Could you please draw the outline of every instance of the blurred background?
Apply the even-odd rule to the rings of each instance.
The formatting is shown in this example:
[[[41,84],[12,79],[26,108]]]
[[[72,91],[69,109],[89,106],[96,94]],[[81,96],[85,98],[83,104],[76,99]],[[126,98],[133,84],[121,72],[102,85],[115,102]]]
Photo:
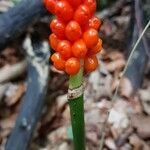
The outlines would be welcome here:
[[[46,12],[41,0],[0,0],[0,150],[72,150],[72,138],[69,107],[67,103],[68,76],[62,72],[58,71],[54,68],[49,60],[49,55],[53,53],[49,45],[48,37],[51,32],[49,28],[49,23],[53,16]],[[100,150],[101,141],[103,142],[104,150],[150,150],[150,58],[150,30],[148,29],[135,51],[119,87],[118,93],[112,102],[113,95],[117,86],[130,53],[134,45],[150,18],[150,0],[97,0],[97,16],[103,21],[99,34],[103,41],[103,48],[102,53],[98,56],[100,64],[99,68],[91,74],[85,76],[85,111],[86,133],[86,144],[87,150]],[[100,140],[104,135],[104,141]],[[109,116],[107,121],[108,112]]]

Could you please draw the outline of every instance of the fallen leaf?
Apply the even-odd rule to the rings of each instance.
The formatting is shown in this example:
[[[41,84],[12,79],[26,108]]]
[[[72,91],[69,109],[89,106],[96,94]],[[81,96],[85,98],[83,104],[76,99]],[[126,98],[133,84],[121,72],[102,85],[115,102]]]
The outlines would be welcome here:
[[[17,103],[21,98],[25,92],[26,90],[26,85],[24,83],[20,83],[19,85],[14,86],[14,90],[13,87],[8,90],[6,95],[8,96],[5,98],[5,102],[7,106],[11,106]],[[13,91],[8,91],[11,90],[12,90],[13,88]]]
[[[105,141],[105,145],[111,150],[116,150],[117,148],[113,139],[109,137],[110,138],[106,138]]]
[[[134,134],[130,136],[129,139],[130,144],[133,145],[133,150],[150,150],[150,146],[148,145],[141,139],[135,134]]]
[[[133,127],[136,128],[137,132],[139,136],[140,137],[144,139],[146,139],[150,138],[150,116],[138,115],[134,115],[133,117],[132,115],[131,122]]]
[[[113,72],[122,70],[122,69],[125,65],[125,60],[123,59],[118,59],[116,60],[115,60],[106,64],[106,68],[109,72]]]
[[[139,91],[139,95],[143,106],[145,112],[150,115],[150,86],[149,88],[142,90]]]
[[[124,77],[121,81],[120,86],[120,90],[119,91],[121,96],[128,98],[130,98],[133,92],[133,88],[131,83],[129,79],[125,78]]]
[[[61,127],[57,129],[52,132],[48,135],[48,140],[53,143],[55,143],[59,142],[63,140],[68,140],[67,129],[66,127]]]
[[[127,128],[129,124],[129,119],[127,115],[128,109],[127,111],[128,104],[124,101],[116,101],[116,102],[113,107],[110,111],[109,118],[108,117],[108,122],[113,125],[114,128]]]
[[[124,55],[120,52],[113,49],[114,50],[112,50],[108,53],[105,54],[103,58],[104,60],[108,60],[113,61],[120,59],[124,59]]]

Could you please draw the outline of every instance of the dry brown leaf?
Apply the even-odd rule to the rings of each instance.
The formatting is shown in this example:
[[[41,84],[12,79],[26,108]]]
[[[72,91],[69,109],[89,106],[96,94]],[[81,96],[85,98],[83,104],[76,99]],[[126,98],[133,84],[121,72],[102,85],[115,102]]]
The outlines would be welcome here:
[[[140,98],[143,106],[144,111],[148,114],[150,115],[150,88],[142,90],[139,91]]]
[[[146,101],[148,101],[146,102],[150,101],[150,87],[147,89],[139,90],[139,93],[141,100]]]
[[[113,72],[122,70],[122,69],[125,65],[125,60],[123,59],[119,59],[115,60],[107,64],[106,63],[106,68],[109,72]]]
[[[67,132],[67,128],[64,126],[65,127],[61,127],[55,130],[48,135],[48,140],[53,143],[55,143],[59,142],[63,140],[67,140],[68,138]]]
[[[70,122],[70,110],[69,105],[67,105],[62,115],[63,119],[65,123],[65,124],[69,124]]]
[[[105,145],[111,150],[116,150],[117,148],[113,139],[109,137],[110,138],[106,138],[105,141]]]
[[[106,70],[106,73],[103,72],[103,73],[98,70],[97,70],[93,72],[92,72],[89,77],[88,83],[85,89],[85,99],[88,100],[88,99],[99,100],[100,97],[111,97],[112,93],[111,92],[111,86],[110,86],[112,82],[112,77]],[[102,67],[104,68],[103,65]]]
[[[45,115],[43,116],[42,121],[42,125],[44,125],[51,121],[57,114],[56,113],[57,111],[55,110],[57,110],[55,102],[54,104],[52,104],[49,106],[47,106],[47,110]]]
[[[57,110],[59,111],[60,110],[66,105],[67,101],[67,94],[59,96],[58,96],[56,100],[57,104]]]
[[[128,99],[129,103],[132,108],[132,112],[136,114],[142,114],[143,113],[143,109],[141,103],[141,101],[140,101],[138,96],[133,96]]]
[[[124,57],[122,53],[118,51],[114,50],[113,50],[108,53],[106,53],[106,56],[105,54],[103,59],[105,59],[109,60],[114,61],[118,59],[124,59]]]
[[[0,101],[1,101],[3,97],[5,94],[5,93],[7,90],[9,86],[9,83],[4,83],[6,84],[1,84],[0,87]]]
[[[16,114],[14,114],[9,117],[5,119],[0,120],[0,131],[1,129],[0,133],[0,137],[5,138],[10,134],[12,128],[14,127],[16,119]]]
[[[138,115],[134,115],[134,117],[133,115],[131,119],[132,123],[132,125],[135,129],[136,127],[137,132],[139,136],[140,137],[144,139],[146,139],[150,138],[150,116]]]
[[[5,102],[7,106],[11,106],[17,103],[21,98],[26,90],[26,86],[25,83],[20,83],[17,88],[16,91],[13,92],[12,95],[11,95],[6,98],[5,97]]]
[[[121,80],[120,87],[120,95],[127,98],[131,97],[133,90],[132,84],[131,83],[129,79],[128,78],[124,78]]]
[[[120,146],[119,150],[133,150],[131,145],[127,143],[125,144],[121,147]]]
[[[129,139],[130,144],[133,145],[133,150],[150,150],[149,144],[148,146],[142,139],[141,139],[135,134],[134,134],[130,136]]]
[[[117,138],[115,141],[115,142],[117,146],[117,147],[121,147],[122,146],[126,143],[127,143],[127,141],[129,137],[133,132],[133,128],[129,128],[131,127],[128,128],[118,137]]]
[[[99,141],[97,133],[93,131],[88,132],[86,133],[86,137],[92,144],[97,145]]]
[[[105,20],[103,23],[103,27],[102,25],[101,30],[106,36],[112,36],[114,33],[115,35],[115,33],[117,29],[115,25],[114,23],[113,25],[113,22],[109,20]]]

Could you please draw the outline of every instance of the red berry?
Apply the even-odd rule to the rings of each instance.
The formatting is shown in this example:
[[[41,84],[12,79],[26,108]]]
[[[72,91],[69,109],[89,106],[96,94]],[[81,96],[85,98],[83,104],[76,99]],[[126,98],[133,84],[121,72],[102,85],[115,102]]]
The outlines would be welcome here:
[[[50,45],[52,48],[53,49],[56,51],[57,50],[57,46],[59,41],[58,37],[53,33],[49,36],[49,41]]]
[[[66,40],[63,40],[59,42],[57,48],[57,50],[64,59],[69,59],[71,56],[71,46],[70,42]]]
[[[76,21],[81,25],[85,25],[88,21],[90,17],[90,12],[89,8],[85,5],[80,5],[75,12],[74,16],[74,20]]]
[[[65,62],[62,58],[59,53],[55,52],[57,53],[54,53],[51,57],[52,62],[53,60],[54,66],[55,68],[59,70],[64,70],[65,66]]]
[[[97,30],[96,30],[92,28],[88,29],[85,33],[84,31],[83,38],[83,39],[88,49],[89,48],[93,48],[95,45],[96,47],[96,45],[98,42],[99,36]]]
[[[92,16],[95,12],[96,10],[96,0],[84,0],[84,4],[87,6],[88,6],[89,9]]]
[[[56,1],[54,0],[44,0],[44,2],[45,6],[50,13],[54,14],[55,12]]]
[[[68,73],[70,75],[74,75],[78,73],[80,69],[80,60],[76,58],[72,57],[73,58],[68,59],[65,64],[65,69],[66,73]]]
[[[98,65],[98,61],[96,56],[88,56],[90,57],[86,57],[84,61],[84,68],[86,73],[89,73],[95,70],[96,70],[96,69]]]
[[[103,40],[99,39],[97,44],[95,45],[97,46],[92,47],[94,48],[89,49],[88,54],[93,55],[99,53],[102,49],[102,41]]]
[[[73,8],[75,8],[79,6],[82,2],[82,0],[69,0],[67,1],[71,4],[69,5],[72,5]]]
[[[98,17],[94,16],[89,20],[89,27],[93,28],[97,30],[100,28],[101,22],[101,21]]]
[[[68,21],[72,19],[73,15],[73,9],[69,3],[65,0],[59,0],[56,4],[56,14],[58,17],[59,18],[60,18],[64,21]]]
[[[80,58],[84,58],[87,52],[87,48],[83,40],[79,39],[81,40],[76,41],[73,45],[72,48],[72,52],[75,57]]]
[[[61,21],[57,19],[53,19],[51,23],[50,22],[50,27],[53,33],[55,33],[57,37],[61,39],[65,38],[65,24]]]
[[[80,26],[76,21],[70,21],[66,27],[65,34],[66,32],[66,37],[71,41],[75,41],[79,39],[81,37],[82,33]]]

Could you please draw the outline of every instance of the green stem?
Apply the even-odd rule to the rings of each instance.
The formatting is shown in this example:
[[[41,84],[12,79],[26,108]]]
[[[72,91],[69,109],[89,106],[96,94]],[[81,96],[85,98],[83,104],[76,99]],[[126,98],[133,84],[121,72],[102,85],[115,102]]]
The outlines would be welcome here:
[[[75,94],[75,96],[68,96],[68,98],[70,109],[71,119],[73,135],[74,146],[74,150],[85,150],[85,137],[84,120],[84,109],[83,92],[83,84],[82,86],[83,80],[83,69],[80,69],[79,73],[73,76],[70,76],[69,83],[69,88],[73,94]],[[79,87],[80,89],[81,90],[76,91]],[[76,93],[76,94],[74,93],[74,89]],[[77,94],[78,93],[79,91],[79,94]]]

